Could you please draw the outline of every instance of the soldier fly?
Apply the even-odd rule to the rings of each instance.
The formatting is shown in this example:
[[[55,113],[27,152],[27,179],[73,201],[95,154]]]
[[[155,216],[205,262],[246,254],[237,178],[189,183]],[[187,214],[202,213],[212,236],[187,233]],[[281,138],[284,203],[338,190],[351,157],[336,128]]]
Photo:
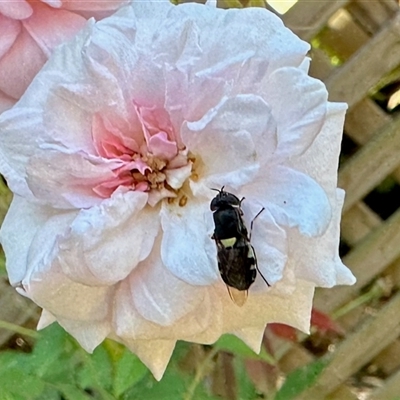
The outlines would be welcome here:
[[[254,249],[250,242],[252,229],[254,220],[261,214],[264,208],[252,219],[250,230],[250,237],[243,219],[243,213],[241,206],[244,198],[240,199],[234,194],[224,191],[224,185],[221,190],[211,189],[219,192],[210,204],[210,208],[213,213],[215,228],[212,238],[216,242],[219,271],[223,280],[227,287],[230,296],[232,300],[236,305],[241,306],[246,302],[247,298],[248,290],[255,280],[258,271],[268,286],[270,286],[258,268],[256,256]]]

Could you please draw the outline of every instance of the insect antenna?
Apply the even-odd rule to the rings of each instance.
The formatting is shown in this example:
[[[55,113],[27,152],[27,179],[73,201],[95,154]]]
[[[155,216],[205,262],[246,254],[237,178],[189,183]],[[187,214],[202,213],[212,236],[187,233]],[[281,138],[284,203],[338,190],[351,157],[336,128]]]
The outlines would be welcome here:
[[[223,187],[221,189],[211,188],[209,189],[216,191],[220,193],[222,193],[225,186],[221,186]]]

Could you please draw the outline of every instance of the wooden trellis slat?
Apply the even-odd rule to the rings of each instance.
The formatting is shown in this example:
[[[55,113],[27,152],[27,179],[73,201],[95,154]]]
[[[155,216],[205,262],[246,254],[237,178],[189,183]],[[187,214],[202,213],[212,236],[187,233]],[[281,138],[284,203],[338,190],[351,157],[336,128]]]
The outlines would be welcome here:
[[[348,103],[350,107],[354,105],[365,97],[370,89],[385,75],[398,66],[400,57],[400,15],[398,12],[393,19],[386,23],[386,26],[364,46],[347,62],[341,67],[336,70],[325,82],[329,92],[331,101],[344,101]]]
[[[344,257],[343,261],[353,272],[357,278],[357,283],[352,286],[347,286],[339,287],[334,290],[328,290],[320,291],[316,297],[315,304],[317,308],[326,312],[331,312],[358,295],[360,289],[370,282],[376,276],[383,272],[385,268],[398,258],[400,257],[400,208],[386,221],[373,231],[354,248],[349,254]]]
[[[368,400],[395,400],[399,399],[400,389],[400,370],[386,380],[384,385],[373,392],[371,394],[368,398]]]
[[[372,317],[344,341],[338,347],[326,368],[322,372],[314,386],[301,394],[297,400],[315,400],[324,399],[327,394],[331,393],[350,376],[356,372],[393,341],[400,335],[400,294],[396,294],[390,302],[377,313],[376,317]]]
[[[381,129],[393,119],[386,113],[374,102],[370,98],[365,98],[350,109],[346,115],[345,126],[345,131],[348,136],[359,145],[365,145],[371,137],[379,130]]]
[[[400,162],[400,118],[399,118],[388,124],[351,159],[343,167],[339,173],[339,186],[345,189],[347,193],[343,210],[345,212],[353,205],[370,191],[387,176],[396,169]]]
[[[311,40],[323,27],[328,19],[338,10],[350,2],[347,0],[322,0],[318,1],[300,0],[282,16],[284,23],[294,31],[298,36],[307,41]]]
[[[371,34],[376,33],[385,22],[393,16],[398,10],[398,5],[396,0],[373,1],[355,0],[349,4],[348,8],[351,12],[354,18],[363,26],[364,30]]]
[[[362,202],[359,202],[353,206],[342,218],[341,229],[342,227],[342,237],[349,245],[353,246],[365,237],[374,229],[378,227],[382,222],[381,218]]]

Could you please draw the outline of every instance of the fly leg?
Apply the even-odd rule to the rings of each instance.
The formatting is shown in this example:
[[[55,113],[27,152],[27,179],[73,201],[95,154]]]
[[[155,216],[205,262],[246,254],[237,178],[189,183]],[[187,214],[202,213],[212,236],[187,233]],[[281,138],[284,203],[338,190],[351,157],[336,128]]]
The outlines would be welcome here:
[[[252,247],[255,259],[255,265],[258,272],[267,285],[267,286],[271,286],[267,280],[263,275],[259,269],[255,251],[254,250],[253,245]],[[256,215],[252,220],[250,225],[250,229],[249,240],[251,243],[251,237],[253,228],[253,224],[254,222],[257,218],[265,209],[264,206]]]

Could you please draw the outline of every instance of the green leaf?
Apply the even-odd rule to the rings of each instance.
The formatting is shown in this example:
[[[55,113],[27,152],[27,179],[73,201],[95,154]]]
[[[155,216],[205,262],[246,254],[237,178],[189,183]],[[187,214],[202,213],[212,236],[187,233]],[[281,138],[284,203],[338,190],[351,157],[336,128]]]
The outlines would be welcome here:
[[[58,385],[58,388],[61,393],[66,400],[88,400],[92,399],[93,400],[93,397],[85,392],[86,391],[82,390],[71,384],[61,384],[63,385]]]
[[[237,381],[237,392],[238,390],[237,398],[241,400],[252,400],[257,398],[257,393],[256,389],[254,385],[250,379],[244,364],[243,358],[235,357],[233,363],[236,377]]]
[[[114,369],[115,371],[115,375],[113,385],[114,385],[113,390],[115,396],[118,397],[122,395],[125,391],[149,374],[147,367],[132,353],[126,348],[122,356],[115,365]]]
[[[284,383],[280,389],[275,396],[274,400],[289,400],[294,399],[301,393],[306,389],[313,385],[316,380],[327,364],[329,362],[325,359],[320,359],[301,368],[297,369],[289,374],[286,379]]]
[[[22,398],[25,400],[35,399],[37,397],[42,393],[45,387],[43,382],[38,377],[32,376],[17,368],[10,368],[2,370],[0,377],[0,388],[5,391]]]
[[[276,365],[276,361],[262,346],[260,353],[261,354],[257,354],[251,349],[243,342],[235,336],[227,334],[220,337],[220,339],[213,345],[218,349],[229,352],[236,355],[246,358],[262,360],[272,365]]]
[[[101,388],[107,391],[112,388],[113,368],[110,356],[104,346],[99,346],[91,355],[81,351],[81,356],[83,364],[78,373],[80,386],[84,389],[87,388]]]
[[[218,7],[223,8],[243,8],[243,7],[242,3],[238,0],[218,0],[217,5],[218,3]]]

